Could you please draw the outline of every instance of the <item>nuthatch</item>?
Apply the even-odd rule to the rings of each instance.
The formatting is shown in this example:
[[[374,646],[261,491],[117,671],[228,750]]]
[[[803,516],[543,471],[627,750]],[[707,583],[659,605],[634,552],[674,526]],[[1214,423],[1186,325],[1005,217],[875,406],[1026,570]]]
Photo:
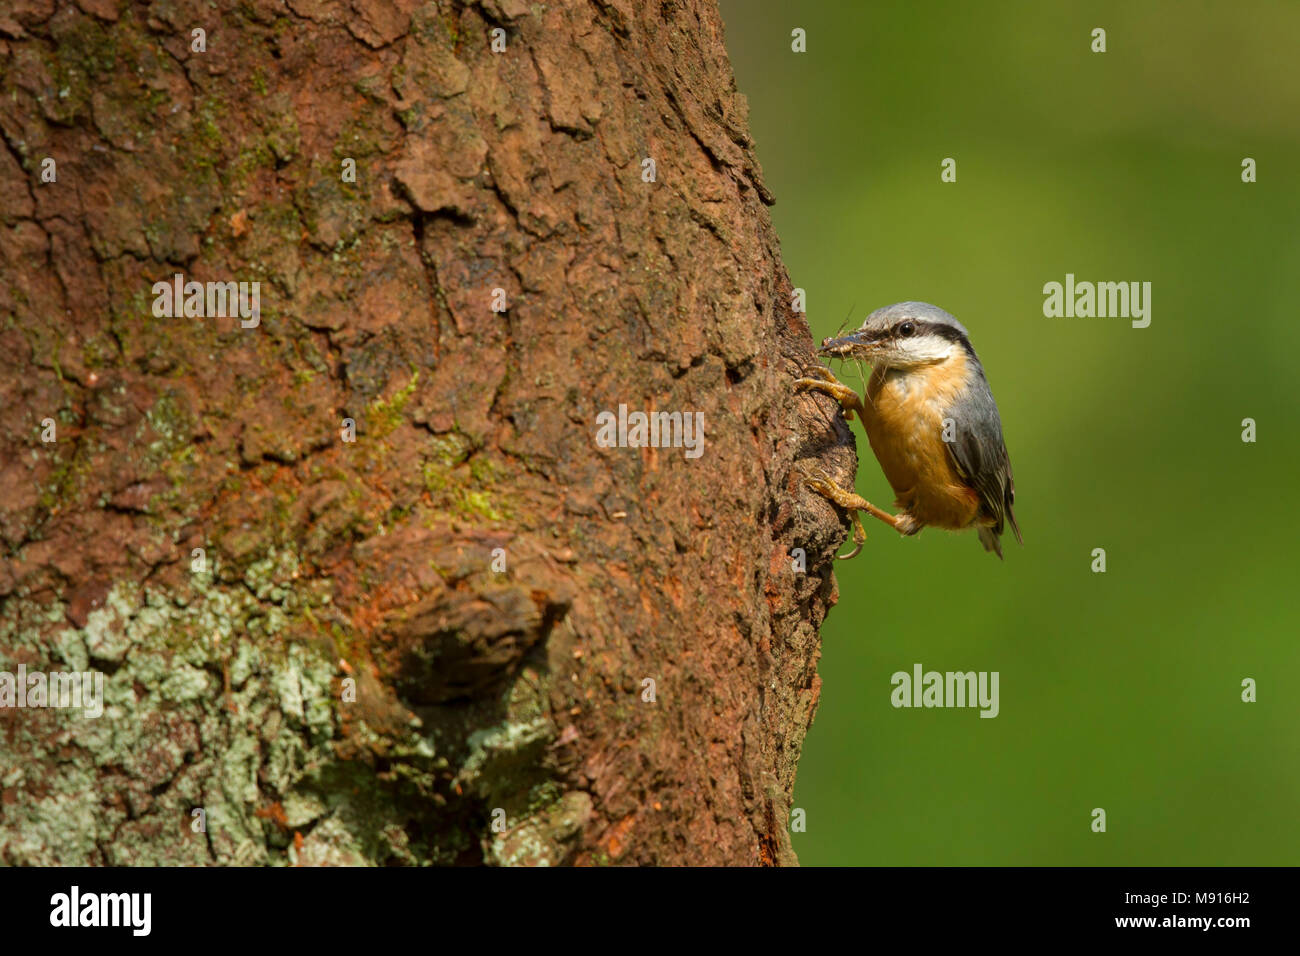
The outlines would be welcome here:
[[[863,402],[853,388],[840,383],[828,369],[819,365],[806,369],[796,386],[822,391],[838,399],[850,421],[855,410],[862,418],[872,449],[897,497],[898,516],[888,514],[852,492],[838,487],[823,471],[806,474],[808,485],[851,513],[856,548],[843,559],[859,554],[866,536],[857,512],[863,510],[892,526],[903,535],[914,535],[927,525],[956,530],[976,527],[984,548],[1002,557],[1000,538],[1008,521],[1019,542],[1024,543],[1013,512],[1014,484],[998,411],[983,370],[965,329],[952,315],[928,303],[904,302],[873,311],[855,333],[824,340],[819,355],[864,362],[874,366]]]

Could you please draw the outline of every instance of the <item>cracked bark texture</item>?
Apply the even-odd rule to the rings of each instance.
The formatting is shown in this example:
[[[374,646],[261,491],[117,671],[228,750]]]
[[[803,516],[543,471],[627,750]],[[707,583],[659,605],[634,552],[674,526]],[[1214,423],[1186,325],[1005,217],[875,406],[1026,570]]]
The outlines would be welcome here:
[[[800,746],[817,704],[818,627],[836,597],[830,557],[847,525],[796,478],[801,457],[849,483],[856,463],[850,433],[830,399],[791,391],[813,348],[782,263],[715,6],[706,0],[480,1],[252,0],[220,7],[196,0],[16,0],[0,12],[0,583],[0,670],[100,670],[107,678],[102,718],[57,709],[0,709],[0,860],[12,864],[794,863],[786,824]],[[244,330],[235,318],[155,318],[151,286],[180,272],[189,280],[261,282],[261,326]],[[596,415],[619,407],[704,413],[705,451],[596,447]],[[806,549],[807,573],[792,570],[794,548]],[[356,442],[341,440],[342,419],[356,421]],[[43,420],[55,420],[57,442],[41,441]],[[192,51],[193,29],[205,29],[206,52]]]

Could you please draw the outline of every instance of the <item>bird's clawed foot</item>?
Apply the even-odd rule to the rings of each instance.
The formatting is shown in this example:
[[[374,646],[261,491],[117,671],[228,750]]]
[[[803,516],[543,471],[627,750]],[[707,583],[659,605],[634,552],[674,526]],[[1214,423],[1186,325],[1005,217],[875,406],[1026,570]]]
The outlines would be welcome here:
[[[810,389],[820,391],[830,395],[838,401],[842,407],[846,420],[851,420],[855,411],[861,416],[865,413],[861,398],[854,389],[838,381],[830,369],[819,364],[805,366],[802,372],[803,377],[796,379],[795,384],[796,388]]]
[[[853,525],[855,548],[849,554],[837,555],[837,559],[849,559],[856,556],[861,551],[866,539],[866,533],[859,516],[859,511],[864,511],[895,528],[902,534],[909,535],[917,533],[922,526],[907,514],[894,516],[878,508],[856,494],[837,485],[825,471],[815,468],[804,468],[801,472],[807,486],[848,511]]]

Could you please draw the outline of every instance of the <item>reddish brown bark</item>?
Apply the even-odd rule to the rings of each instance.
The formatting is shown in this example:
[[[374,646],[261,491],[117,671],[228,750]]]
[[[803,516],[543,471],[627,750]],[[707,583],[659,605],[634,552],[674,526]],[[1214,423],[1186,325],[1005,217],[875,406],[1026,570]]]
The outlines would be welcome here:
[[[793,461],[807,455],[847,483],[854,465],[851,437],[829,398],[793,395],[790,383],[812,353],[806,322],[795,312],[715,7],[705,0],[600,0],[570,3],[252,0],[217,18],[205,2],[23,1],[0,21],[0,270],[0,669],[86,666],[107,672],[109,708],[99,722],[52,711],[0,711],[3,765],[24,767],[0,783],[0,855],[6,862],[793,863],[786,827],[797,757],[817,702],[817,628],[835,597],[828,556],[845,535],[839,515],[797,483]],[[261,325],[247,330],[234,318],[155,318],[151,286],[178,273],[199,281],[260,281]],[[703,413],[705,451],[597,447],[597,415],[620,408]],[[807,574],[792,571],[792,549],[807,549]],[[57,421],[57,443],[40,441],[45,418]],[[56,159],[57,181],[41,182],[43,159]],[[357,422],[357,442],[340,439],[343,418]],[[191,50],[194,28],[206,29],[206,53]],[[191,571],[197,546],[216,570]],[[195,807],[206,810],[207,833],[191,827]]]

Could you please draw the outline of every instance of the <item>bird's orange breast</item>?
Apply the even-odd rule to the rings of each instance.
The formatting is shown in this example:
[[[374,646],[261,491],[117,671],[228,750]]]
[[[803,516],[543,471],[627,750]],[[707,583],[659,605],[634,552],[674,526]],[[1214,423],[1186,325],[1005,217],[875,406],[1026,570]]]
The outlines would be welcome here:
[[[910,371],[876,369],[867,389],[865,425],[870,444],[897,497],[895,505],[925,524],[952,529],[966,528],[976,520],[980,503],[978,494],[958,476],[943,438],[943,418],[966,387],[971,369],[964,354],[958,353],[943,362]]]

